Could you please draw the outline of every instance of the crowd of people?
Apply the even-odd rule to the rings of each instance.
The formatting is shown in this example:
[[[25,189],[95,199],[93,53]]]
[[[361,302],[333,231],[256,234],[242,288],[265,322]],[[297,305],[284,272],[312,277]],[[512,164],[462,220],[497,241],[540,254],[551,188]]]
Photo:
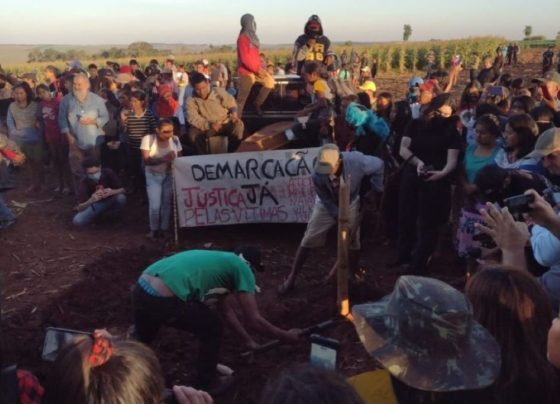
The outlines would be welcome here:
[[[360,266],[361,226],[369,226],[362,211],[374,203],[383,219],[384,235],[395,256],[390,269],[400,275],[391,293],[380,301],[353,306],[354,323],[363,345],[381,368],[346,380],[335,373],[305,366],[287,370],[263,390],[262,403],[350,403],[375,402],[377,396],[394,403],[557,403],[560,396],[560,320],[554,318],[560,303],[560,73],[553,63],[554,49],[548,49],[543,56],[543,72],[532,77],[514,77],[507,68],[518,63],[519,45],[499,46],[495,53],[470,66],[469,79],[459,99],[453,97],[466,55],[452,55],[449,71],[436,70],[432,55],[428,55],[424,75],[413,76],[406,84],[406,96],[401,100],[375,83],[377,65],[364,54],[334,54],[319,17],[312,14],[295,42],[292,56],[286,65],[274,65],[262,54],[254,16],[244,14],[237,43],[237,82],[226,62],[201,60],[190,71],[170,57],[161,68],[155,59],[142,69],[134,58],[125,67],[109,61],[104,68],[73,61],[64,73],[49,65],[40,78],[31,72],[18,77],[0,71],[0,230],[13,225],[17,219],[1,196],[26,174],[29,196],[42,191],[47,183],[55,182],[54,192],[76,198],[74,226],[84,226],[104,218],[117,218],[126,212],[128,198],[147,195],[149,238],[168,238],[172,214],[172,163],[183,154],[207,154],[219,149],[233,153],[245,137],[244,111],[252,110],[260,117],[278,75],[297,74],[305,81],[308,101],[297,114],[301,117],[283,134],[291,144],[320,147],[312,176],[317,199],[289,273],[277,289],[280,296],[291,294],[312,250],[325,244],[328,230],[337,224],[341,183],[350,182],[348,267],[356,275]],[[158,403],[162,402],[207,403],[231,386],[234,377],[218,362],[224,323],[231,328],[247,349],[258,349],[253,332],[294,344],[303,338],[299,329],[284,330],[268,321],[258,310],[256,278],[263,270],[259,248],[242,245],[233,251],[189,250],[158,260],[143,271],[134,287],[134,331],[127,342],[99,330],[74,340],[59,352],[43,388],[30,373],[13,367],[2,371],[1,397],[11,403]],[[157,357],[149,347],[163,325],[192,333],[200,340],[191,387],[176,386],[165,394],[162,372]],[[467,273],[465,293],[429,276],[439,240],[452,229],[458,263]],[[249,106],[251,88],[261,86]],[[325,278],[333,278],[338,261]],[[44,178],[48,164],[52,178]]]

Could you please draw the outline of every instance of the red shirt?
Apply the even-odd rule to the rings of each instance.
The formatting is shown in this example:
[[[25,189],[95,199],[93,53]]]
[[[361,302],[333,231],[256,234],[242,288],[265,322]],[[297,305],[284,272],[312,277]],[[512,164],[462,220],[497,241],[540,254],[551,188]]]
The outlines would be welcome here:
[[[37,404],[41,403],[42,398],[44,394],[44,390],[35,376],[29,372],[19,369],[17,371],[17,376],[19,392],[19,402],[22,404]]]
[[[58,122],[58,115],[60,102],[60,98],[52,98],[52,99],[48,101],[41,101],[40,103],[42,119],[43,119],[44,133],[45,139],[47,143],[61,143],[67,141],[67,137],[61,133]]]
[[[249,37],[244,34],[240,34],[237,41],[238,67],[238,74],[246,76],[253,73],[254,74],[258,73],[261,67],[261,62],[259,49],[251,42]]]

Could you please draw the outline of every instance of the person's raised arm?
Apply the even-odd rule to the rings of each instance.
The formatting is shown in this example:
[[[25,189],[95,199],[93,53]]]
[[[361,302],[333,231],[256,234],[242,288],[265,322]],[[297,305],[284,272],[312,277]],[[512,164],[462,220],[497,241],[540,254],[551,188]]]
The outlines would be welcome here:
[[[490,236],[502,252],[502,264],[523,270],[527,270],[524,248],[528,243],[530,236],[526,223],[515,221],[507,208],[498,209],[495,205],[487,202],[486,209],[481,210],[480,212],[486,225],[475,223],[476,228],[482,233]]]

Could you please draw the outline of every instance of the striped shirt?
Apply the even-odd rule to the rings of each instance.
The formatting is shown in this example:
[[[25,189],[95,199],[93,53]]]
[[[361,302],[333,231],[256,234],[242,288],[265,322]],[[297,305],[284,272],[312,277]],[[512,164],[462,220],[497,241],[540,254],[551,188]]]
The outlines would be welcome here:
[[[154,134],[156,133],[157,121],[151,110],[146,109],[141,116],[129,115],[125,126],[125,131],[127,135],[128,142],[131,147],[135,149],[139,149],[143,138],[145,135]]]

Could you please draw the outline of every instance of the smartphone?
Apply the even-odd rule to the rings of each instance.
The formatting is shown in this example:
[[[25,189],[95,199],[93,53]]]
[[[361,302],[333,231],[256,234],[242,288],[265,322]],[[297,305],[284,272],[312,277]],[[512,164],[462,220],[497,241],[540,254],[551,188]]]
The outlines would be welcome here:
[[[497,97],[501,97],[504,95],[503,91],[503,87],[499,86],[490,86],[487,91],[488,95]]]
[[[42,359],[50,362],[54,362],[60,350],[68,343],[74,340],[78,336],[86,335],[91,337],[93,333],[81,331],[54,327],[47,327],[42,354]]]
[[[311,344],[310,359],[310,363],[314,366],[329,370],[335,370],[336,368],[338,352],[340,348],[340,344],[338,340],[324,337],[317,334],[312,334],[310,337]]]
[[[521,194],[504,199],[504,205],[508,207],[509,210],[512,215],[517,214],[530,212],[531,208],[529,206],[529,204],[533,203],[535,198],[533,194]]]
[[[425,165],[421,172],[420,176],[422,179],[426,179],[430,177],[431,176],[430,171],[434,171],[434,167],[431,165],[427,165],[426,167]]]

